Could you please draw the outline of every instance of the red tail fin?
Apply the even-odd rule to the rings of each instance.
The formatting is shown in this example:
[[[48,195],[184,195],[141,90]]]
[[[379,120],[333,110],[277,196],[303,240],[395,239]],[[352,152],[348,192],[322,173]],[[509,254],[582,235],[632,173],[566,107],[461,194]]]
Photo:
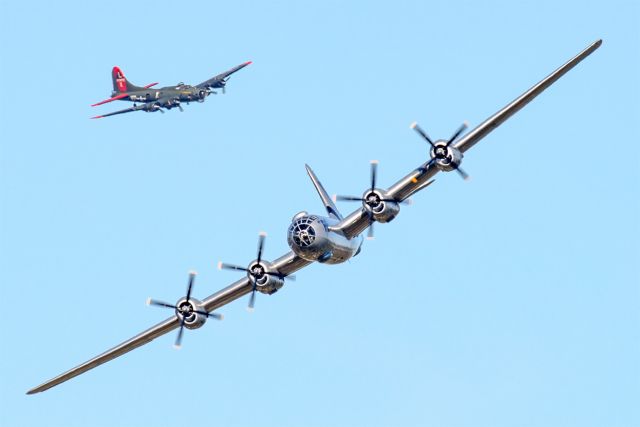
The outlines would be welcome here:
[[[114,66],[112,70],[113,88],[114,92],[120,93],[129,91],[128,82],[122,70],[118,66]]]

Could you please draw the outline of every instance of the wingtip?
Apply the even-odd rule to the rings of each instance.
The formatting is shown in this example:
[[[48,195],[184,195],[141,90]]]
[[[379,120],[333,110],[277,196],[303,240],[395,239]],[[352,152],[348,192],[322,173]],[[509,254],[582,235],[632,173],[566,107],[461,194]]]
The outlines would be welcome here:
[[[219,261],[217,264],[217,266],[218,270],[222,270],[222,263],[223,265],[222,261]]]
[[[312,169],[309,165],[305,163],[305,168],[308,174],[310,175],[314,174],[313,170]]]
[[[104,118],[104,116],[100,115],[99,116],[95,116],[90,118],[91,119],[97,119]]]
[[[151,297],[150,297],[146,299],[145,303],[148,307],[151,303]]]
[[[410,126],[411,129],[415,129],[415,128],[417,125],[417,121],[415,121],[411,123]]]
[[[174,344],[173,347],[175,350],[179,350],[181,349],[181,345],[179,344]]]
[[[268,234],[264,231],[260,231],[259,234],[259,236],[264,237],[268,236],[266,235]]]
[[[253,61],[248,61],[243,64],[246,66],[252,64]]]
[[[377,160],[372,160],[371,159],[370,164],[379,164],[379,161]]]
[[[189,270],[189,275],[192,276],[197,276],[198,273],[196,272],[198,271],[192,270],[190,272]]]
[[[37,393],[38,391],[36,389],[32,389],[28,391],[27,390],[26,395],[32,395]]]

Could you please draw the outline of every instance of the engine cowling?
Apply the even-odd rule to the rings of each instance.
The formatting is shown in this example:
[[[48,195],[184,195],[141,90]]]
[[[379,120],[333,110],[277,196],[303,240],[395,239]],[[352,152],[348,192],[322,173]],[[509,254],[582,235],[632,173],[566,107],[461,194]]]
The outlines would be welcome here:
[[[400,208],[399,204],[391,198],[388,195],[384,190],[376,189],[371,190],[369,189],[364,192],[362,198],[363,202],[363,206],[377,222],[385,223],[391,221],[398,215]]]
[[[256,259],[249,265],[247,274],[252,283],[255,283],[256,290],[262,293],[270,295],[278,291],[284,284],[284,277],[278,274],[270,262],[262,260],[258,263]]]
[[[175,311],[177,316],[180,320],[184,320],[184,326],[189,329],[197,329],[203,326],[208,317],[195,311],[206,312],[202,304],[202,302],[194,298],[190,298],[187,302],[186,296],[177,301]]]
[[[439,170],[444,171],[451,171],[457,169],[461,164],[463,157],[462,152],[448,143],[448,141],[440,140],[435,142],[432,148],[430,154]]]

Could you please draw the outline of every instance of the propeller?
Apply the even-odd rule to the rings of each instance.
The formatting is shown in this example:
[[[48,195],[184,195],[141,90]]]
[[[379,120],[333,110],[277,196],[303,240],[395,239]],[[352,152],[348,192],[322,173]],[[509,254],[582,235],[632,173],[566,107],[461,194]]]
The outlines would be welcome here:
[[[255,262],[250,265],[251,268],[242,267],[238,265],[219,262],[217,267],[221,270],[223,269],[237,271],[241,271],[247,273],[252,283],[252,289],[247,309],[250,311],[254,311],[255,300],[258,283],[265,275],[270,276],[277,277],[281,279],[295,280],[295,275],[285,275],[275,272],[266,271],[261,263],[265,240],[267,235],[265,232],[260,232],[257,249],[257,257]]]
[[[409,205],[413,202],[409,198],[401,201],[391,198],[380,197],[376,190],[378,160],[373,160],[369,163],[371,164],[370,173],[370,181],[371,185],[369,190],[362,197],[337,195],[334,196],[334,201],[358,201],[367,205],[371,208],[366,210],[370,221],[367,237],[370,240],[374,238],[374,224],[375,220],[374,218],[373,209],[383,202],[391,202]]]
[[[231,77],[232,76],[228,76],[226,79],[222,79],[222,93],[225,94],[226,94],[226,85],[229,80]]]
[[[198,309],[191,299],[191,294],[196,274],[196,272],[190,272],[186,296],[184,301],[180,300],[180,305],[172,304],[150,298],[147,299],[147,305],[155,306],[174,309],[176,311],[176,315],[180,320],[180,325],[174,346],[176,349],[180,349],[186,319],[195,313],[205,316],[207,318],[214,318],[218,320],[223,320],[223,315]]]
[[[179,102],[177,105],[180,111],[183,112],[184,112],[184,110],[181,104]]]
[[[453,149],[452,145],[468,126],[467,122],[464,122],[447,141],[440,141],[434,142],[420,126],[415,122],[409,126],[413,129],[429,143],[433,150],[433,157],[424,167],[419,168],[424,173],[430,165],[435,163],[438,161],[443,161],[452,167],[464,180],[468,180],[470,177],[461,167],[460,169],[459,161],[454,161]]]

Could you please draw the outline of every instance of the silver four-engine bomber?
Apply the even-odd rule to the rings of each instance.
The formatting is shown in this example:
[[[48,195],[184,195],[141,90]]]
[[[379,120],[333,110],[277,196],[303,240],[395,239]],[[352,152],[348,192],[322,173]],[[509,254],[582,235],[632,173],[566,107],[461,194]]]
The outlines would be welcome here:
[[[245,276],[201,301],[191,297],[195,274],[191,273],[187,290],[187,296],[180,299],[175,305],[149,299],[150,304],[172,308],[175,314],[162,322],[92,359],[28,391],[32,394],[44,391],[136,348],[175,329],[179,329],[175,345],[179,346],[184,328],[194,329],[202,326],[209,317],[222,318],[215,310],[245,295],[250,294],[249,307],[253,309],[256,293],[272,294],[281,288],[287,280],[294,280],[293,273],[314,262],[329,264],[341,263],[359,254],[363,240],[361,235],[368,227],[370,236],[374,222],[389,222],[399,214],[401,204],[406,203],[408,198],[433,182],[432,178],[438,171],[455,171],[464,179],[469,176],[460,168],[463,156],[470,148],[518,111],[601,45],[602,40],[598,40],[471,131],[463,135],[467,124],[462,126],[447,140],[433,141],[415,122],[411,127],[423,137],[430,146],[429,159],[387,189],[376,188],[377,161],[371,164],[371,182],[361,197],[339,196],[336,200],[360,201],[363,205],[347,216],[342,216],[310,167],[305,167],[324,205],[327,216],[317,215],[301,212],[294,216],[288,229],[287,238],[291,251],[271,262],[263,260],[265,233],[259,235],[257,258],[246,267],[222,263],[219,267],[243,272]]]

